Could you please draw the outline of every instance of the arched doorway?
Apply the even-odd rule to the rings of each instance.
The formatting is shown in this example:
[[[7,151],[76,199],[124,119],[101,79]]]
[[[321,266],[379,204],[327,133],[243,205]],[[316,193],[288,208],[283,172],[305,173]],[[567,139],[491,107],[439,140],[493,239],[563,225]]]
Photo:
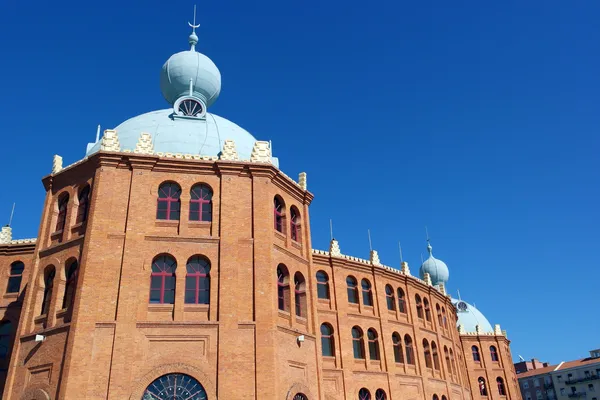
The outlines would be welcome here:
[[[179,373],[172,373],[160,377],[153,381],[146,389],[141,400],[207,400],[208,397],[204,388],[196,379],[188,375]]]

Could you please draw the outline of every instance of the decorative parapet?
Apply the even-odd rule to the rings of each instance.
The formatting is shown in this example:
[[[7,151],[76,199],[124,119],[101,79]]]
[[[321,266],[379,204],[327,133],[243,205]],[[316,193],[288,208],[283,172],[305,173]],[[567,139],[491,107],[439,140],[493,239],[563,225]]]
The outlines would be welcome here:
[[[497,335],[502,335],[502,331],[500,325],[498,324],[497,323],[494,327],[494,333]]]
[[[63,159],[62,157],[58,155],[54,155],[53,158],[52,170],[52,174],[55,174],[59,172],[63,169]]]
[[[301,172],[299,175],[298,183],[300,187],[304,190],[307,190],[307,176],[306,172]]]
[[[271,163],[271,151],[269,142],[265,141],[256,141],[252,150],[251,155],[250,162],[256,162]]]
[[[401,265],[401,273],[403,273],[405,275],[409,276],[411,275],[409,267],[408,262],[402,262]]]
[[[432,282],[431,277],[429,273],[425,273],[424,275],[424,279],[425,283],[429,286],[432,286]]]
[[[235,142],[233,140],[227,139],[229,140],[225,140],[221,154],[220,160],[224,160],[229,161],[234,161],[239,160],[238,154],[235,146]]]
[[[459,324],[458,326],[458,330],[459,334],[465,334],[465,332],[464,328],[462,324]]]
[[[101,150],[107,151],[118,152],[120,151],[120,145],[117,132],[114,130],[105,130],[104,134],[101,141]]]
[[[446,292],[444,283],[440,283],[438,286],[438,290],[444,295],[446,295]]]
[[[480,329],[480,325],[476,324],[478,325],[475,325],[475,330],[476,334],[480,335],[482,332],[481,327]]]
[[[133,153],[140,154],[147,154],[151,155],[154,154],[154,150],[153,146],[152,137],[149,133],[145,133],[141,133]]]
[[[380,262],[380,260],[378,254],[376,250],[371,250],[370,255],[370,261],[372,265],[378,266],[382,266],[382,264]]]
[[[342,257],[342,256],[339,244],[337,240],[333,239],[332,239],[330,243],[330,247],[329,254],[333,257]]]
[[[11,242],[12,240],[12,228],[9,226],[5,226],[1,228],[0,237],[0,244],[7,244]]]

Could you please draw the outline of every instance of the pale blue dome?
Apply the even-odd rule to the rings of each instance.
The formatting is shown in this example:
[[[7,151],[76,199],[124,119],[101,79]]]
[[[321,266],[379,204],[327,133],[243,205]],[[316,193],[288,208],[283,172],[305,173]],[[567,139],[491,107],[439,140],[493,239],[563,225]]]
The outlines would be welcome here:
[[[437,285],[441,283],[446,284],[449,278],[449,270],[447,266],[444,262],[433,257],[432,252],[432,247],[428,244],[429,257],[421,266],[419,271],[421,279],[424,279],[425,273],[429,273],[433,285]]]
[[[494,331],[492,326],[485,316],[474,306],[461,300],[452,299],[452,302],[457,309],[457,315],[458,317],[457,326],[461,324],[465,332],[476,332],[476,326],[478,325],[482,333],[493,333]]]

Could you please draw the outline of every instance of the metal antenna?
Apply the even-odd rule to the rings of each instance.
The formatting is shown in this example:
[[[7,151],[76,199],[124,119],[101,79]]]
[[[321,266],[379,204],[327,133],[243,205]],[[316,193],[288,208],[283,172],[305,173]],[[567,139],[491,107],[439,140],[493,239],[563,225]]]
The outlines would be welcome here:
[[[403,257],[401,245],[400,240],[399,242],[399,251],[401,264],[402,266],[403,261]]]
[[[100,135],[101,125],[99,124],[97,128],[96,139],[96,144],[99,141],[100,137]]]
[[[427,226],[425,226],[426,234],[426,238],[428,244],[430,242],[430,238],[429,238]]]
[[[372,243],[371,238],[370,231],[368,228],[368,235],[369,241],[370,251],[374,250],[372,248]]]
[[[333,234],[332,219],[330,219],[330,237],[332,241],[334,239]]]
[[[9,221],[8,225],[9,227],[11,226],[14,213],[16,203],[13,203],[12,211],[11,212]]]
[[[457,288],[458,295],[458,299],[461,300],[460,290],[458,289]]]
[[[420,252],[421,260],[421,265],[424,263],[423,256],[422,252],[421,254]]]

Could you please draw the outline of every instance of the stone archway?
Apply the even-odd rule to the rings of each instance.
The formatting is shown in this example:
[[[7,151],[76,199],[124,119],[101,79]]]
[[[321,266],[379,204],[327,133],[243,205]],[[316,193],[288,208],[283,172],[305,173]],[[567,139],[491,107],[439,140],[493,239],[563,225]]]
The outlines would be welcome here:
[[[203,387],[206,393],[208,400],[217,400],[216,387],[212,379],[210,379],[201,369],[182,363],[176,363],[159,366],[153,369],[135,381],[129,400],[141,400],[145,390],[148,386],[157,379],[165,375],[172,374],[185,374],[197,380]]]

